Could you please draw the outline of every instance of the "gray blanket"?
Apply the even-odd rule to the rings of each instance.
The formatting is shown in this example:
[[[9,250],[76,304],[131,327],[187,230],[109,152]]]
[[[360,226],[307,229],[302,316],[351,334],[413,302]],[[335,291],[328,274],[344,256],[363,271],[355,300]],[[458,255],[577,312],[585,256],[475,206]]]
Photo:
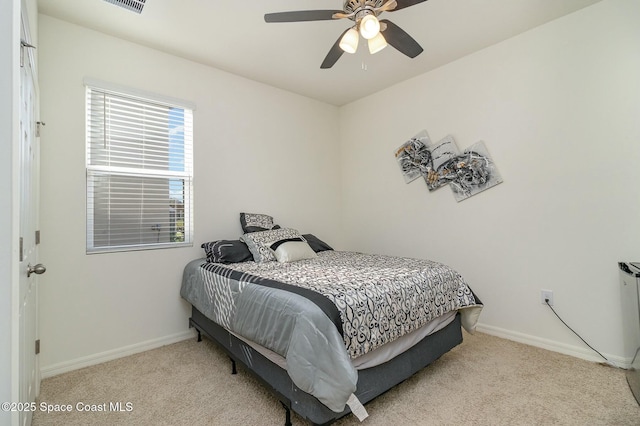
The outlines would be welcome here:
[[[283,264],[276,262],[259,263],[251,262],[224,265],[195,260],[185,267],[181,295],[205,315],[229,330],[270,349],[286,358],[288,373],[298,387],[314,396],[333,411],[341,412],[350,396],[356,389],[357,373],[350,360],[415,330],[438,316],[451,311],[462,310],[468,330],[473,331],[481,305],[459,274],[445,265],[425,260],[332,251],[325,251],[316,258]]]

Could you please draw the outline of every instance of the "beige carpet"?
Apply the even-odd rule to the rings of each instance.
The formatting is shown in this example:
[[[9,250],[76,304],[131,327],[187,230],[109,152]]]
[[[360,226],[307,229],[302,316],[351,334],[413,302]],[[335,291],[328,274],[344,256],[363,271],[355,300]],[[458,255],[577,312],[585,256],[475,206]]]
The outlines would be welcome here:
[[[465,333],[463,343],[430,366],[367,405],[369,416],[362,425],[640,425],[640,409],[626,383],[624,371],[483,334],[470,335]],[[38,404],[72,404],[72,413],[35,412],[33,425],[284,425],[284,409],[259,383],[240,368],[239,375],[231,375],[229,360],[220,349],[208,340],[198,343],[193,339],[43,380]],[[130,402],[131,412],[77,412],[77,403],[100,405],[120,402],[124,411]],[[360,424],[351,414],[334,424],[339,426]],[[295,414],[292,419],[294,425],[307,425]]]

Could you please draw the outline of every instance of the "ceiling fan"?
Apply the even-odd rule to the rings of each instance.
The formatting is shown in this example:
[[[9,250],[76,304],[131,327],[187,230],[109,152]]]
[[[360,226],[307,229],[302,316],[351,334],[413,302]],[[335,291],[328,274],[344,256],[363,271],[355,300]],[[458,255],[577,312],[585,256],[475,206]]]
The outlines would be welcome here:
[[[353,26],[343,32],[328,53],[321,65],[323,69],[330,68],[334,65],[344,52],[355,53],[360,35],[368,41],[369,50],[371,54],[377,53],[389,44],[402,53],[411,58],[418,56],[424,49],[407,33],[387,19],[378,20],[378,16],[383,12],[391,12],[406,8],[427,1],[425,0],[345,0],[343,10],[312,10],[269,13],[264,15],[265,22],[269,23],[315,21],[341,19],[347,18],[354,22]]]

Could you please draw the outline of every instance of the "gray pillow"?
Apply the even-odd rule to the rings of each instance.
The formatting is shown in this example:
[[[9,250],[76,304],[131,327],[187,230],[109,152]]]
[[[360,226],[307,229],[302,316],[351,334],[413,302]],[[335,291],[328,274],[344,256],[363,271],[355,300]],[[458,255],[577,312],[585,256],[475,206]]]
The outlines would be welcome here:
[[[249,261],[253,260],[252,254],[246,244],[238,240],[216,240],[218,241],[206,242],[201,245],[205,252],[208,262],[221,263],[235,263]]]
[[[333,248],[323,241],[317,238],[315,235],[311,234],[303,234],[303,237],[311,247],[316,253],[328,250],[333,250]]]

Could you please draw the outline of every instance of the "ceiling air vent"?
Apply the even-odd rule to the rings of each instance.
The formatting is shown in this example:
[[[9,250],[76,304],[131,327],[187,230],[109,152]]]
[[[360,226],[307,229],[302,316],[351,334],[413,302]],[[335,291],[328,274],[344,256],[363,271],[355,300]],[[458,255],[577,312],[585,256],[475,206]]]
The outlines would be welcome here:
[[[107,2],[137,13],[140,14],[145,4],[146,0],[104,0]]]

